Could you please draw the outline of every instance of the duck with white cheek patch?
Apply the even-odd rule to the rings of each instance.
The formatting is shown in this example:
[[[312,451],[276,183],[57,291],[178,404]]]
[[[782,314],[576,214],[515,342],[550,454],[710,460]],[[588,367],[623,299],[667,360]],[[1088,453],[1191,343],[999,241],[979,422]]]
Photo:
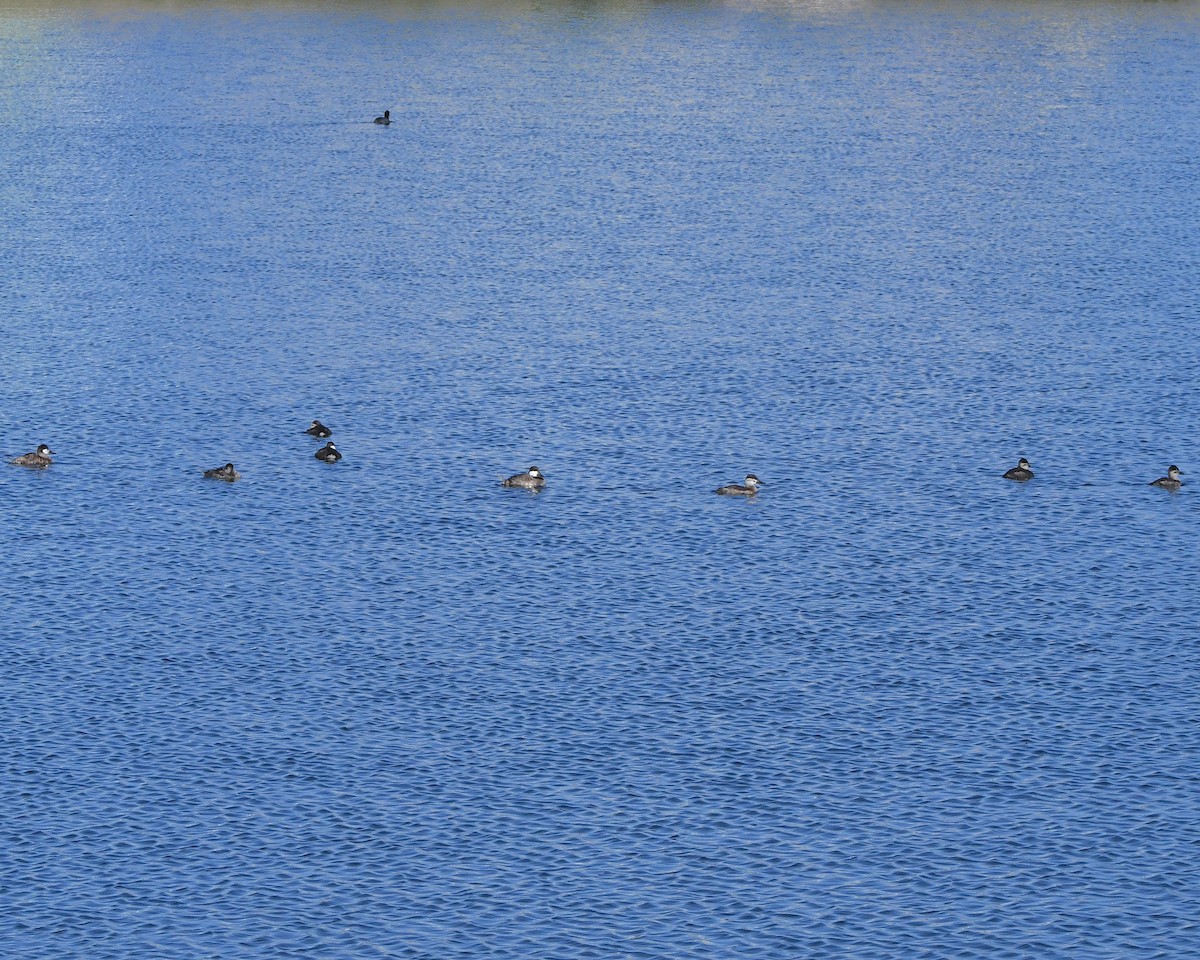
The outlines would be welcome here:
[[[232,463],[228,463],[221,467],[214,468],[204,471],[204,478],[233,482],[242,478],[241,474],[237,471]]]
[[[342,454],[337,449],[334,443],[330,441],[322,448],[315,453],[315,458],[325,463],[334,464],[342,459]]]
[[[26,467],[40,469],[50,466],[53,461],[51,456],[55,453],[46,444],[42,444],[37,447],[36,451],[24,454],[12,460],[10,464]]]
[[[1177,491],[1182,487],[1183,483],[1179,478],[1182,472],[1177,466],[1171,465],[1168,469],[1166,477],[1161,477],[1150,483],[1149,485],[1172,491]]]
[[[525,472],[511,476],[502,482],[502,487],[524,489],[536,492],[542,490],[547,482],[537,466],[531,466]]]
[[[1034,475],[1030,467],[1029,461],[1022,457],[1016,467],[1010,469],[1003,474],[1004,479],[1020,482],[1024,482],[1033,479]]]
[[[756,495],[759,487],[763,485],[757,476],[751,474],[747,474],[744,484],[730,484],[719,487],[715,492],[719,495],[728,496],[744,496],[751,497]]]

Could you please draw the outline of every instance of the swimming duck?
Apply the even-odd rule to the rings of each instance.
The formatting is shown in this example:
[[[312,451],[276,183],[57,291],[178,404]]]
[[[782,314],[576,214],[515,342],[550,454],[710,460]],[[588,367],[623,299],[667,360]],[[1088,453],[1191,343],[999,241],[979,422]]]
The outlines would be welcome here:
[[[390,125],[390,111],[386,109],[381,117],[376,117],[373,122],[380,125]]]
[[[332,433],[331,429],[322,424],[319,420],[314,420],[311,426],[303,432],[317,438],[324,439],[330,437]]]
[[[535,492],[543,489],[546,484],[546,480],[537,466],[530,466],[526,472],[514,475],[501,482],[503,487],[528,489]]]
[[[1008,470],[1003,476],[1003,478],[1020,482],[1028,481],[1034,477],[1034,473],[1031,471],[1029,462],[1025,458],[1021,458],[1017,466]]]
[[[54,452],[45,444],[40,444],[34,452],[27,453],[12,460],[11,464],[34,468],[45,468],[52,464],[52,456]]]
[[[315,458],[327,463],[336,463],[342,459],[342,455],[337,449],[333,442],[329,441],[326,445],[315,453]]]
[[[232,482],[240,479],[241,475],[237,472],[232,463],[228,463],[222,467],[215,468],[204,471],[204,477],[206,478]]]
[[[1180,468],[1172,464],[1168,469],[1166,477],[1161,477],[1150,483],[1150,485],[1169,490],[1176,491],[1180,489],[1183,483],[1179,478],[1181,474]]]
[[[758,487],[764,484],[754,474],[747,474],[744,484],[740,485],[736,484],[730,484],[719,487],[715,492],[720,495],[743,496],[754,496],[758,491]]]

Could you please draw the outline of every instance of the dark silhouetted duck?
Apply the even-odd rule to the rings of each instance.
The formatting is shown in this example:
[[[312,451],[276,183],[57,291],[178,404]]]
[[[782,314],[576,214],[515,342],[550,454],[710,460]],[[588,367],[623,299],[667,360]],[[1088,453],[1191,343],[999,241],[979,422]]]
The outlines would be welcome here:
[[[211,469],[204,471],[204,477],[206,478],[232,482],[240,479],[241,475],[237,472],[232,463],[228,463],[221,467]]]
[[[1021,458],[1017,466],[1008,470],[1003,476],[1003,478],[1015,481],[1022,482],[1033,479],[1034,475],[1030,468],[1030,464],[1025,458]]]
[[[764,484],[754,474],[747,474],[744,484],[729,484],[718,488],[715,492],[720,495],[739,496],[754,496],[758,491],[758,487]]]
[[[1150,485],[1172,491],[1178,491],[1184,483],[1179,478],[1181,474],[1180,468],[1172,464],[1168,469],[1166,477],[1161,477],[1150,483]]]
[[[319,420],[314,420],[311,426],[303,432],[317,438],[326,439],[332,435],[331,429],[322,424]]]
[[[315,453],[315,458],[326,463],[336,463],[342,459],[342,455],[337,449],[334,443],[330,441],[322,448]]]
[[[52,464],[52,456],[54,452],[45,443],[38,446],[35,452],[27,453],[12,460],[13,465],[35,468],[45,468]]]
[[[547,483],[537,466],[530,466],[526,472],[514,475],[504,480],[501,486],[512,488],[520,488],[535,491],[541,491]]]
[[[390,125],[390,110],[385,110],[383,115],[375,118],[373,122],[380,125]]]

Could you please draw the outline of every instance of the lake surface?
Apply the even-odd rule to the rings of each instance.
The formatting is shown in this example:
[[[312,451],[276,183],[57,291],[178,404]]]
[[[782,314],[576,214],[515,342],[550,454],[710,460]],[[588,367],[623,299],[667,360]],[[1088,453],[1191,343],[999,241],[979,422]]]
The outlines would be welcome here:
[[[679,958],[1080,960],[1200,957],[1200,664],[1197,584],[1200,254],[1200,6],[1186,3],[816,3],[480,6],[8,4],[0,8],[0,455],[6,461],[46,441],[59,455],[48,471],[0,467],[4,571],[0,610],[0,954],[25,958],[550,960]],[[345,460],[326,467],[303,430],[315,416],[332,427]],[[536,497],[497,483],[534,462],[549,480]],[[754,501],[712,495],[750,471],[766,484]],[[1188,484],[1176,495],[1146,485],[1175,462]],[[245,477],[230,486],[200,476],[230,459]],[[999,479],[1023,455],[1038,475],[1024,486]]]

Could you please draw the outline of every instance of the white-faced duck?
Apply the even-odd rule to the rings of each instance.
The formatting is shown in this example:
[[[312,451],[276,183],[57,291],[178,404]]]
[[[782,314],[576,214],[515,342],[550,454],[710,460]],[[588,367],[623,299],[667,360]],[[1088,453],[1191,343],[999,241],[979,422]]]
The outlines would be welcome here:
[[[519,488],[534,491],[539,491],[543,489],[546,483],[545,477],[541,473],[537,466],[530,466],[527,471],[509,477],[502,482],[502,486],[510,488]]]
[[[1025,458],[1021,458],[1016,467],[1010,469],[1003,474],[1003,478],[1014,481],[1023,482],[1033,479],[1034,474],[1030,468],[1030,464]]]
[[[42,444],[37,447],[36,451],[24,454],[12,460],[11,464],[38,469],[47,467],[51,465],[54,452],[46,444]]]
[[[237,471],[232,463],[228,463],[223,466],[203,471],[205,478],[231,482],[241,479],[241,474]]]
[[[1149,485],[1172,491],[1178,491],[1184,483],[1179,478],[1181,474],[1180,468],[1172,464],[1168,469],[1167,476],[1159,478],[1149,484]]]
[[[334,443],[330,441],[322,448],[315,453],[315,458],[326,463],[336,463],[342,459],[342,455],[337,449]]]
[[[304,431],[307,434],[320,439],[326,439],[332,435],[331,429],[322,424],[319,420],[314,420],[311,426]]]
[[[747,474],[744,484],[730,484],[719,487],[715,492],[720,495],[733,496],[754,496],[758,492],[758,488],[764,484],[754,474]]]

